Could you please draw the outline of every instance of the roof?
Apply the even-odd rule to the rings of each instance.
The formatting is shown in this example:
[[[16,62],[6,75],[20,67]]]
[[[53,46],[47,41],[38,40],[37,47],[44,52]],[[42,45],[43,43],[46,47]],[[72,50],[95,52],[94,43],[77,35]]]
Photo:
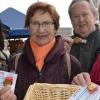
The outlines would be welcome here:
[[[25,18],[25,14],[24,14],[19,11],[15,9],[10,7],[11,8],[8,8],[2,12],[0,14],[0,18],[3,24],[4,29],[9,31],[6,32],[6,38],[10,38],[8,39],[15,38],[25,38],[29,36],[29,34],[28,30],[24,28]]]
[[[16,29],[20,28],[24,28],[25,18],[25,14],[24,14],[19,11],[15,9],[10,7],[10,8],[7,9],[0,13],[0,18],[4,24],[11,28],[12,29],[18,28]]]

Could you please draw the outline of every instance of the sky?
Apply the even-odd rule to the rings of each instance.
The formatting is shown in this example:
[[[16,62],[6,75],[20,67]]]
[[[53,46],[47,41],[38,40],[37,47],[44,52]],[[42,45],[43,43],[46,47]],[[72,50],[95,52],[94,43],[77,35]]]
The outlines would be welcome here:
[[[60,26],[63,27],[72,27],[69,17],[68,13],[68,9],[69,5],[72,0],[38,0],[40,1],[47,2],[55,6],[60,16]],[[33,3],[39,1],[37,0],[0,0],[0,12],[1,12],[8,8],[8,7],[12,7],[21,12],[25,14],[28,7]]]

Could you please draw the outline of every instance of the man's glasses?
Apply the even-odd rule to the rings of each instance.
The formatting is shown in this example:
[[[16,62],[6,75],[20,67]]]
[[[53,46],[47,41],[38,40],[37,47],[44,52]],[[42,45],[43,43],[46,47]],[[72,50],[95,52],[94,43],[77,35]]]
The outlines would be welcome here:
[[[45,21],[41,23],[37,21],[33,21],[35,22],[31,22],[32,25],[34,29],[37,29],[41,27],[42,25],[42,28],[46,29],[51,28],[54,24],[54,23],[49,21]]]

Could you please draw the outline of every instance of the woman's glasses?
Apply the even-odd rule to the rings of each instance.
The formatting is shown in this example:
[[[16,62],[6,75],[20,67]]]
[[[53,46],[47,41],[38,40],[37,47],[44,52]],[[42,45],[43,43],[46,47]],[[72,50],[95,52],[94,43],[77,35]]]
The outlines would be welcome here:
[[[32,25],[34,29],[39,29],[41,27],[45,29],[51,28],[54,24],[54,23],[49,21],[45,21],[41,23],[37,21],[33,21],[35,22],[31,22]]]

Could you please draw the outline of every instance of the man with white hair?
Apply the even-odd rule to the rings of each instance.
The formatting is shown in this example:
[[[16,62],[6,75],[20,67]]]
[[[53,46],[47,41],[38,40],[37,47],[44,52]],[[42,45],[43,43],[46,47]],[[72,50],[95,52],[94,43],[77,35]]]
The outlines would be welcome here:
[[[69,7],[69,15],[72,23],[73,29],[74,30],[73,33],[74,35],[72,37],[74,41],[72,46],[71,49],[71,54],[72,54],[80,61],[81,65],[81,66],[84,72],[85,71],[90,72],[91,70],[96,57],[98,48],[100,48],[100,31],[97,25],[96,26],[97,16],[97,12],[95,6],[94,6],[92,1],[90,0],[73,0]],[[80,41],[80,43],[78,39],[82,40]]]

